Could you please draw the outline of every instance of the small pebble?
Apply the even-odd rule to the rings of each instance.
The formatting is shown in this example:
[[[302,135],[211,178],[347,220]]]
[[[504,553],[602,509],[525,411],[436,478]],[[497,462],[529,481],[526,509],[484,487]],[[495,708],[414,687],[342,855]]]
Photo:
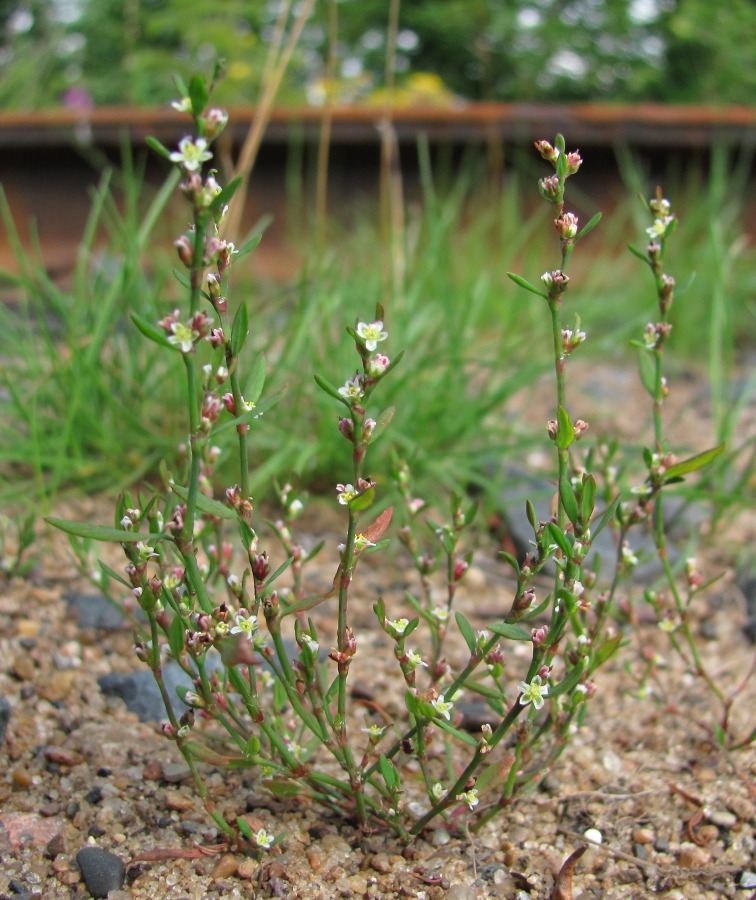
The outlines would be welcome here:
[[[654,833],[649,829],[636,829],[633,833],[633,842],[639,844],[645,844],[652,843],[654,839]]]
[[[478,895],[476,890],[473,887],[459,883],[455,883],[450,886],[445,895],[445,900],[477,900]]]
[[[633,844],[633,855],[637,858],[645,861],[648,857],[648,853],[645,845],[637,842]]]
[[[222,855],[212,870],[211,877],[213,880],[218,881],[228,878],[235,874],[237,870],[237,861],[234,855],[228,853]]]
[[[711,861],[711,854],[702,848],[695,845],[684,846],[683,845],[678,858],[678,862],[681,867],[690,868],[698,868],[708,865]]]
[[[654,848],[657,852],[664,853],[668,853],[670,849],[669,842],[667,838],[661,836],[656,838],[654,842]]]
[[[603,835],[598,829],[594,828],[589,828],[582,834],[585,840],[593,844],[600,845],[603,841]]]
[[[737,816],[730,812],[725,810],[712,809],[704,808],[704,817],[713,824],[727,829],[734,827],[738,821]]]
[[[125,879],[125,868],[121,859],[117,856],[102,848],[94,846],[87,846],[78,851],[76,855],[76,860],[88,889],[94,898],[107,898],[109,891],[119,890],[123,887]]]
[[[743,871],[737,884],[738,890],[747,890],[756,888],[756,872],[747,870]]]

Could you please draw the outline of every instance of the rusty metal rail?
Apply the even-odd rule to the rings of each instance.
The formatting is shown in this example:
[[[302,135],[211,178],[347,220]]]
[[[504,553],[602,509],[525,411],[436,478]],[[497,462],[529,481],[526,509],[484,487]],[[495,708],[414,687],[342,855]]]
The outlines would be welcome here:
[[[413,141],[421,132],[434,141],[465,142],[491,140],[514,142],[534,140],[560,131],[568,135],[571,143],[582,145],[611,145],[620,142],[639,147],[678,148],[705,148],[717,143],[756,144],[756,107],[671,106],[658,104],[613,105],[601,104],[549,105],[472,103],[455,107],[423,107],[397,108],[391,113],[398,140]],[[101,145],[117,144],[126,133],[134,143],[141,143],[148,134],[169,143],[186,132],[186,117],[169,108],[97,108],[87,112],[66,109],[32,112],[0,112],[0,149],[59,146],[83,141]],[[332,139],[333,143],[376,144],[385,109],[369,107],[346,107],[333,110]],[[295,133],[307,141],[316,135],[324,112],[319,107],[276,108],[267,129],[265,142],[284,143]],[[242,140],[255,112],[251,105],[231,108],[229,135],[234,142]]]

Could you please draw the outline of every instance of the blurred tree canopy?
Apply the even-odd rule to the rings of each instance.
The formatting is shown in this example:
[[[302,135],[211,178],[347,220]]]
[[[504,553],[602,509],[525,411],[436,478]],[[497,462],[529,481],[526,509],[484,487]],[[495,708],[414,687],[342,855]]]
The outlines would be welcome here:
[[[447,102],[454,99],[543,102],[647,100],[678,103],[751,104],[756,93],[756,70],[751,61],[756,38],[755,0],[729,0],[713,9],[711,0],[402,0],[396,41],[395,74],[397,87],[410,101]],[[0,106],[8,108],[164,103],[170,92],[170,75],[208,71],[216,55],[227,59],[227,77],[217,94],[220,103],[254,102],[259,94],[267,50],[280,17],[288,12],[290,24],[302,0],[229,0],[211,5],[203,0],[0,0]],[[389,0],[319,0],[299,40],[278,99],[283,103],[322,102],[328,91],[342,101],[369,102],[379,97],[385,74]],[[324,81],[330,26],[337,21],[336,74],[330,84]]]

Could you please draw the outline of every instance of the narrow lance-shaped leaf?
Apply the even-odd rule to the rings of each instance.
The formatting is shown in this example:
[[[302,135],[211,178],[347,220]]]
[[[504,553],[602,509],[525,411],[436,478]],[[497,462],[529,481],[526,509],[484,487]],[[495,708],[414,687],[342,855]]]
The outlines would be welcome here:
[[[161,142],[152,136],[148,136],[145,140],[146,144],[157,153],[165,158],[169,158],[170,152]]]
[[[200,511],[217,518],[229,520],[233,520],[237,518],[237,513],[233,509],[221,502],[208,497],[204,494],[198,493],[196,497],[196,506]],[[186,502],[188,498],[189,491],[186,487],[171,482],[170,486],[172,491],[182,500]]]
[[[337,389],[319,375],[315,374],[314,379],[320,388],[325,392],[349,408],[349,402],[339,393]]]
[[[133,543],[166,540],[173,541],[172,537],[166,534],[160,533],[131,532],[110,527],[87,523],[74,522],[53,517],[44,517],[47,523],[69,534],[88,539],[103,541],[113,541],[121,543]]]
[[[515,283],[526,290],[536,295],[548,300],[548,294],[533,285],[521,276],[511,272],[507,272],[507,276]]]
[[[585,237],[589,233],[598,225],[602,217],[602,213],[598,211],[577,234],[575,240]]]
[[[556,439],[557,447],[562,450],[569,448],[575,439],[575,430],[569,415],[564,407],[560,405],[558,409],[558,427]]]
[[[583,479],[580,512],[580,518],[582,526],[587,526],[590,521],[593,514],[595,503],[596,490],[597,490],[595,478],[589,474]]]
[[[248,333],[249,327],[248,311],[246,303],[242,302],[239,306],[232,325],[231,340],[231,350],[234,357],[239,355],[246,341]]]
[[[210,205],[210,210],[214,212],[221,209],[228,204],[243,181],[243,177],[239,175],[226,185],[213,199]]]
[[[464,616],[461,612],[457,612],[455,615],[457,625],[466,643],[471,654],[474,653],[476,645],[476,639],[474,631],[468,620]]]
[[[569,520],[574,526],[578,524],[579,513],[576,495],[568,477],[564,477],[560,480],[559,487],[559,492],[562,505]]]
[[[720,445],[688,458],[667,468],[664,474],[665,481],[671,478],[677,478],[692,473],[701,469],[708,465],[719,455],[725,450],[725,443],[721,443]]]
[[[169,349],[179,351],[178,347],[171,344],[168,340],[164,330],[156,326],[133,311],[131,315],[132,320],[139,331],[146,337],[159,345]]]

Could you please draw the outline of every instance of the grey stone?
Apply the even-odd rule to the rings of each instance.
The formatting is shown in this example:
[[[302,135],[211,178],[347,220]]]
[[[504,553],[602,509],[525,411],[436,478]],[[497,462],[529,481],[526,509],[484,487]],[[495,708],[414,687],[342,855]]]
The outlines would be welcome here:
[[[5,736],[12,709],[10,702],[4,696],[0,695],[0,744],[3,741]]]
[[[746,870],[741,873],[737,886],[738,890],[750,890],[756,888],[756,872]]]
[[[127,623],[127,619],[119,609],[104,596],[96,594],[75,594],[71,593],[64,597],[70,611],[76,615],[79,627],[86,628],[92,628],[113,631],[123,628]]]
[[[94,846],[87,846],[78,851],[76,855],[76,860],[88,889],[94,898],[107,898],[109,891],[121,890],[125,881],[125,867],[123,861],[116,855],[102,848]]]

